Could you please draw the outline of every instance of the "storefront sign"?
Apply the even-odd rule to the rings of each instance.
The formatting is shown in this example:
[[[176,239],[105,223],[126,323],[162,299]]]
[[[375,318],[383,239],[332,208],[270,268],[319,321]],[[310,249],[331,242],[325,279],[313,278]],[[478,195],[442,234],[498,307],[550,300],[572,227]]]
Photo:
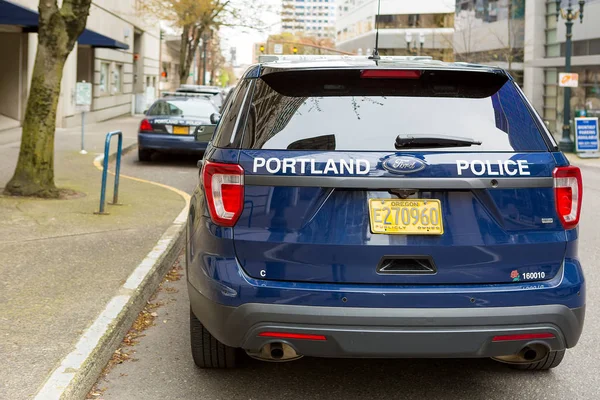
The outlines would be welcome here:
[[[596,158],[600,156],[598,152],[600,150],[598,118],[581,117],[583,118],[575,118],[575,134],[576,150],[580,157],[592,157]]]
[[[576,73],[559,73],[559,86],[562,87],[578,87],[578,74]]]

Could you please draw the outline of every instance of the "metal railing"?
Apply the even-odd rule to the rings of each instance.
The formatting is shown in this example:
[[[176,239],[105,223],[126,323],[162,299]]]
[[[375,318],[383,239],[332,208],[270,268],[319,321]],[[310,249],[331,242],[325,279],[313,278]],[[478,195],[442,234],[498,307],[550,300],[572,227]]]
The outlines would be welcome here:
[[[116,162],[114,186],[113,200],[111,205],[118,205],[118,195],[121,159],[122,151],[122,131],[114,131],[108,133],[106,137],[103,163],[102,178],[99,211],[95,214],[105,215],[110,213],[104,211],[106,194],[106,187],[108,171],[109,155],[111,140],[113,136],[118,135],[118,145],[116,157]]]

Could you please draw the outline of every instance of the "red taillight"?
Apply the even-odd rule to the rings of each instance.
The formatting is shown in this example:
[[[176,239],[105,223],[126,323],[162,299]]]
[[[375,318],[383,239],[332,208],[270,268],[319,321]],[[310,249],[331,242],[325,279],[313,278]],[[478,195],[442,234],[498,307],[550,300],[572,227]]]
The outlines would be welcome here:
[[[294,333],[280,332],[262,332],[258,335],[261,337],[269,337],[273,338],[292,339],[311,340],[318,341],[325,341],[326,339],[325,335],[307,334]]]
[[[555,335],[551,333],[531,333],[529,334],[520,334],[506,335],[494,336],[492,340],[493,342],[508,341],[523,340],[546,339],[551,339],[555,338]]]
[[[144,131],[151,132],[153,131],[153,128],[149,121],[146,119],[145,119],[141,121],[140,127],[140,131]]]
[[[203,165],[202,174],[202,179],[205,190],[209,211],[213,222],[222,226],[231,227],[235,225],[243,210],[244,186],[244,172],[241,166],[236,164],[230,164],[216,163],[205,161]]]
[[[421,71],[417,70],[393,70],[380,69],[376,70],[363,70],[361,73],[361,78],[384,79],[419,79],[421,76]]]
[[[556,167],[553,172],[556,209],[561,222],[565,229],[571,229],[576,227],[579,221],[581,209],[583,189],[581,173],[579,168],[574,166],[569,166],[565,167]]]

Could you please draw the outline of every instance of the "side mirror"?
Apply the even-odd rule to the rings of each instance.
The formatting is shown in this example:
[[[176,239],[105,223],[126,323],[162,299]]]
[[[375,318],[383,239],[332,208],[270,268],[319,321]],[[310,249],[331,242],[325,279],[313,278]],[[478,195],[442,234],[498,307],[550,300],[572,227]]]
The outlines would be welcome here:
[[[196,128],[195,133],[195,140],[199,142],[204,142],[208,143],[211,139],[215,131],[216,127],[216,125],[200,125]]]
[[[221,114],[217,113],[214,113],[210,115],[210,122],[215,125],[218,124],[221,118]]]
[[[147,109],[143,111],[143,114],[146,115],[147,115],[147,114],[149,110]]]

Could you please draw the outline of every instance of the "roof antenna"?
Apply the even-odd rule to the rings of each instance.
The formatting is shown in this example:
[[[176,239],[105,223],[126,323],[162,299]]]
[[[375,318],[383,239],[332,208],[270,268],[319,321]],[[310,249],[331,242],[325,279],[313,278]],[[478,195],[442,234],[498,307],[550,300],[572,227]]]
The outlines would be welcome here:
[[[379,30],[378,29],[378,21],[380,14],[380,10],[381,0],[378,0],[378,10],[376,15],[376,19],[375,23],[376,27],[376,34],[375,45],[373,51],[372,56],[369,57],[369,59],[376,61],[380,60],[380,58],[378,50]]]

